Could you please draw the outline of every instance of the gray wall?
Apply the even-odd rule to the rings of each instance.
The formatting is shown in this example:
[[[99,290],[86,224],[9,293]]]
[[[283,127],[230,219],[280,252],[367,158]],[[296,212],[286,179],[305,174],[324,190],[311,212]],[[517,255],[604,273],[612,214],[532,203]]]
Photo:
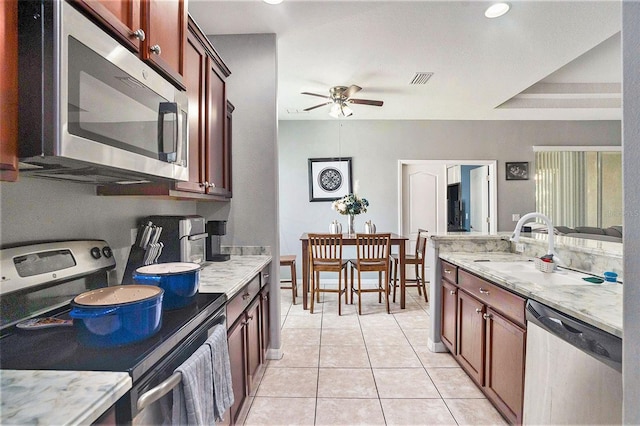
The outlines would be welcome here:
[[[280,121],[279,134],[281,253],[300,254],[299,236],[307,231],[325,232],[332,220],[339,219],[345,230],[346,220],[331,209],[329,202],[309,202],[307,159],[312,158],[335,157],[353,157],[353,180],[359,180],[359,194],[369,199],[371,205],[367,213],[356,217],[356,228],[361,230],[365,221],[372,220],[379,230],[397,231],[398,222],[397,213],[398,160],[418,159],[423,160],[498,160],[498,231],[510,231],[513,227],[511,213],[526,213],[535,210],[535,187],[533,177],[526,181],[505,181],[505,161],[528,161],[533,173],[534,160],[533,145],[621,145],[621,126],[619,121],[407,121],[353,121],[348,119],[320,121]]]
[[[48,180],[21,176],[17,183],[0,183],[0,245],[24,242],[61,239],[104,239],[111,245],[116,259],[117,269],[115,280],[119,283],[123,274],[131,244],[131,229],[136,227],[137,220],[145,216],[155,214],[196,214],[196,203],[188,201],[165,201],[142,197],[96,196],[96,191],[93,185]]]
[[[623,4],[623,28],[622,35],[623,57],[623,125],[624,131],[623,135],[624,211],[624,271],[627,278],[624,283],[623,319],[624,326],[623,345],[623,420],[624,424],[640,424],[640,370],[637,365],[640,358],[640,310],[638,306],[640,299],[640,283],[636,277],[640,277],[640,215],[640,174],[638,170],[640,166],[640,25],[640,2],[626,0]]]

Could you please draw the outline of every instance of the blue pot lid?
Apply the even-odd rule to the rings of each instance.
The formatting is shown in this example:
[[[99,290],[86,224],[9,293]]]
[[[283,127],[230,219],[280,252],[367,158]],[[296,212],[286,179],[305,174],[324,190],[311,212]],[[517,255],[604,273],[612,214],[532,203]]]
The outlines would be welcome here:
[[[73,302],[77,305],[99,307],[120,305],[139,302],[145,300],[156,298],[165,291],[159,287],[144,285],[121,285],[97,289],[82,293],[74,298]]]
[[[193,272],[201,269],[201,265],[196,263],[182,262],[171,262],[167,263],[161,263],[144,266],[137,269],[135,273],[147,275],[172,275]]]

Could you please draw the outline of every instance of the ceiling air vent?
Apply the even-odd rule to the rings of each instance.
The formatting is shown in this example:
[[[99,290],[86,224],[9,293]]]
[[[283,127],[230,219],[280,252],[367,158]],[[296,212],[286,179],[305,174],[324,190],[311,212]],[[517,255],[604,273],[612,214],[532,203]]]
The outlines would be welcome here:
[[[433,72],[417,72],[412,79],[409,84],[414,85],[421,85],[426,84],[433,74]]]

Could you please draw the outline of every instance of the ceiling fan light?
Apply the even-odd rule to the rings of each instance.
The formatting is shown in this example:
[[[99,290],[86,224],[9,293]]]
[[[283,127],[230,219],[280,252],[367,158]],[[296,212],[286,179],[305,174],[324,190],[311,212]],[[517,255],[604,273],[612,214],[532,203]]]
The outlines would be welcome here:
[[[340,104],[336,103],[334,103],[331,107],[329,114],[330,116],[338,119],[341,113]]]
[[[348,117],[352,115],[353,113],[352,109],[348,107],[345,103],[343,103],[340,108],[341,112],[344,117]]]
[[[496,3],[488,7],[485,12],[485,16],[488,18],[496,18],[502,16],[507,13],[510,9],[510,4],[502,2],[500,3]]]
[[[275,5],[282,3],[283,0],[263,0],[263,2],[268,4]]]

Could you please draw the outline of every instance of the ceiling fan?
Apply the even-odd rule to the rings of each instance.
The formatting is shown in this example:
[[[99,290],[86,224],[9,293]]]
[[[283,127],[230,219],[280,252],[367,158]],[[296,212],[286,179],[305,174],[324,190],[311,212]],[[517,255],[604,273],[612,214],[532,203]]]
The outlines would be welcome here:
[[[375,106],[379,107],[383,105],[383,101],[350,98],[362,89],[362,88],[356,85],[352,85],[348,87],[344,86],[335,86],[329,89],[330,96],[307,92],[303,92],[300,94],[315,96],[327,99],[330,101],[304,109],[304,111],[310,111],[317,108],[328,105],[332,105],[330,115],[336,118],[340,116],[349,117],[354,113],[347,104],[358,104]]]

